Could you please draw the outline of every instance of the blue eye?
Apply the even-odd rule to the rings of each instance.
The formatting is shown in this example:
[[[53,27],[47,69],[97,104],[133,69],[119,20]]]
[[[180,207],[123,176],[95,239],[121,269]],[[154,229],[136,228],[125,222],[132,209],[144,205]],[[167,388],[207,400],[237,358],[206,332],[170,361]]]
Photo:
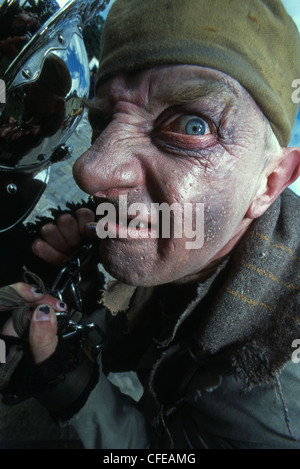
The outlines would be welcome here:
[[[195,117],[195,118],[189,120],[185,126],[186,133],[189,135],[204,135],[206,132],[206,125],[204,121],[202,119],[198,118]]]
[[[206,135],[210,133],[210,129],[208,123],[201,118],[197,116],[191,115],[182,115],[171,121],[169,121],[163,128],[164,130],[175,133],[192,136],[201,136]]]

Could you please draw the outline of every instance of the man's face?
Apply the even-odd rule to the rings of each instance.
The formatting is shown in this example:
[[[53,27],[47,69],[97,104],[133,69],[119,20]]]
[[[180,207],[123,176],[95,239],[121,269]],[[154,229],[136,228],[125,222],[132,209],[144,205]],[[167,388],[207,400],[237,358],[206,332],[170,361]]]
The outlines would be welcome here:
[[[157,67],[138,73],[118,76],[106,82],[98,91],[97,110],[92,112],[92,123],[94,130],[94,144],[75,164],[74,177],[81,188],[101,201],[112,202],[117,208],[120,195],[127,197],[128,206],[134,203],[144,203],[150,212],[151,204],[190,204],[195,211],[198,203],[204,206],[204,246],[197,249],[187,249],[187,237],[176,238],[172,230],[169,238],[134,239],[130,238],[107,238],[100,241],[100,255],[106,269],[117,278],[131,284],[148,286],[170,282],[201,270],[212,261],[229,252],[244,232],[250,222],[244,217],[259,187],[265,163],[265,128],[262,114],[250,96],[235,80],[220,72],[196,66],[180,65]],[[122,229],[123,237],[127,227],[117,227],[117,234]],[[151,230],[151,219],[146,222],[146,230]]]

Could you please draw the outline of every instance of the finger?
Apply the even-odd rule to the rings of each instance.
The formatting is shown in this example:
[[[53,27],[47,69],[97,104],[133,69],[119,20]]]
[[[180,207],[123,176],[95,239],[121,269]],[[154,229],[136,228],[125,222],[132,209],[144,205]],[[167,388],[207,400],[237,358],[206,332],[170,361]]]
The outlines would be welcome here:
[[[79,230],[79,226],[77,221],[73,216],[69,214],[65,214],[60,216],[57,221],[57,225],[68,245],[72,248],[77,247],[81,242],[81,238]]]
[[[44,225],[41,230],[41,235],[46,242],[55,249],[60,252],[64,253],[68,253],[70,249],[70,247],[66,241],[60,230],[57,225],[53,223],[49,223],[45,225]]]
[[[11,127],[7,127],[7,128],[3,130],[2,135],[2,137],[5,137],[10,134],[11,130]]]
[[[90,236],[91,234],[88,224],[93,223],[95,219],[95,215],[92,211],[92,210],[86,208],[82,208],[78,210],[77,209],[76,214],[78,222],[80,235],[83,237]]]
[[[21,138],[22,136],[22,132],[18,131],[15,132],[14,130],[14,132],[11,136],[11,140],[14,141],[15,141]]]
[[[41,363],[51,356],[54,352],[58,343],[57,332],[57,321],[54,309],[45,304],[39,306],[34,312],[31,320],[29,336],[29,342],[34,361],[37,364]]]
[[[35,254],[42,259],[47,262],[54,265],[62,266],[68,260],[68,256],[57,250],[51,246],[45,241],[41,239],[37,238],[34,242],[32,246],[32,249]]]
[[[44,303],[48,304],[57,311],[63,311],[67,309],[67,305],[56,298],[47,293],[45,294],[40,290],[36,287],[28,285],[29,284],[19,282],[15,284],[11,285],[24,300],[27,304],[34,307]]]
[[[14,284],[10,285],[24,300],[25,302],[30,303],[34,303],[40,301],[41,301],[44,296],[44,293],[36,287],[27,284],[22,282],[19,282]]]

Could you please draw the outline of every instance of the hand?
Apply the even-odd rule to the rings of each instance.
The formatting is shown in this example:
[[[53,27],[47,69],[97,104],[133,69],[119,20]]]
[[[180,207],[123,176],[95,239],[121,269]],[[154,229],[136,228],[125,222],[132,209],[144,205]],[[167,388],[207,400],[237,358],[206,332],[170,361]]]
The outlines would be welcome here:
[[[97,234],[87,225],[91,224],[95,224],[95,215],[90,209],[82,208],[76,211],[77,219],[69,214],[61,215],[57,220],[57,224],[49,223],[43,226],[41,230],[41,235],[43,239],[37,238],[34,242],[32,248],[34,253],[39,257],[50,264],[59,265],[63,265],[68,258],[72,251],[81,245],[83,241],[89,238],[90,240],[97,239]]]
[[[29,338],[29,342],[34,360],[36,364],[41,363],[54,353],[58,342],[57,333],[57,323],[55,311],[64,311],[68,306],[48,294],[43,294],[36,289],[29,285],[24,283],[15,283],[17,284],[11,285],[24,300],[29,309],[34,309],[30,326]],[[17,335],[14,329],[12,319],[9,319],[4,325],[1,330],[0,333],[4,335],[10,335],[17,336]],[[1,308],[2,312],[5,308]]]
[[[14,142],[18,140],[23,136],[30,134],[32,132],[33,134],[35,133],[31,130],[27,129],[28,130],[21,130],[20,123],[20,122],[16,120],[13,116],[9,116],[8,123],[1,127],[0,131],[1,137],[2,138],[8,143],[10,143]]]

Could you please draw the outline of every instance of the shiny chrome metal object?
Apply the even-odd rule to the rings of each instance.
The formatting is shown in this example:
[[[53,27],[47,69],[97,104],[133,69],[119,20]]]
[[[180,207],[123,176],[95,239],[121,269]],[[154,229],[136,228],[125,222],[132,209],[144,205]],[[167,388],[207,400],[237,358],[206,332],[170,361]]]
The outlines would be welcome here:
[[[53,163],[67,158],[66,142],[82,118],[84,107],[83,102],[89,91],[89,66],[81,31],[94,15],[106,7],[110,0],[71,0],[61,9],[55,0],[5,0],[0,3],[0,77],[6,88],[6,101],[0,105],[0,232],[9,229],[25,218],[37,203],[46,186],[46,179],[37,176]],[[13,185],[17,186],[19,191],[9,194],[6,188]]]

